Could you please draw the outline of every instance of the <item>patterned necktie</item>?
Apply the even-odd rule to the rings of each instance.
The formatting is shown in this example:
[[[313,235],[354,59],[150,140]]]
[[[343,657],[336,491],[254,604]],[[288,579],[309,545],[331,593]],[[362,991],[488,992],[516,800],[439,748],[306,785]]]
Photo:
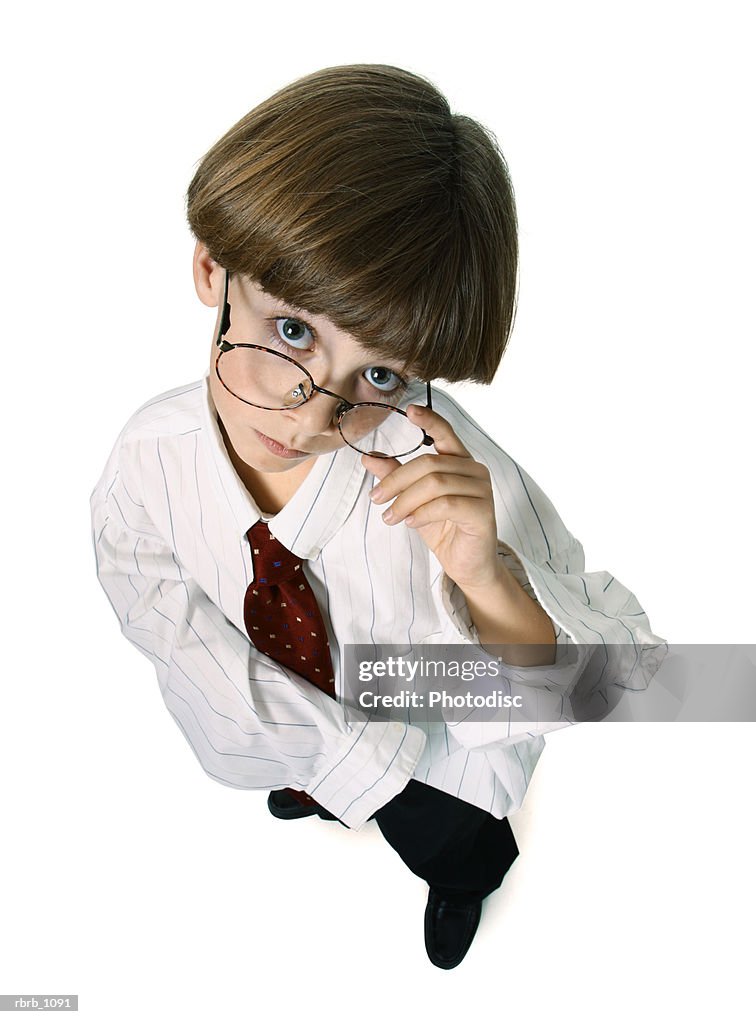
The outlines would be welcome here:
[[[260,520],[247,533],[252,553],[255,579],[246,592],[244,604],[244,620],[249,637],[257,649],[285,667],[291,669],[329,695],[335,697],[334,677],[326,631],[314,594],[302,571],[302,561],[272,536],[266,523]],[[306,806],[321,806],[311,797],[302,791],[288,788],[284,791]]]

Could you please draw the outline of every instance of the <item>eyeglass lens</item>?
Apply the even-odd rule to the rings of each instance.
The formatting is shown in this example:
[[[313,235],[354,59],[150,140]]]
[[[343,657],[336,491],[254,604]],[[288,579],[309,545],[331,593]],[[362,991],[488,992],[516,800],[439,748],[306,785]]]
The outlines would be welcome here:
[[[223,353],[218,360],[218,373],[225,387],[238,398],[255,406],[273,410],[296,408],[310,398],[313,389],[311,381],[297,366],[281,355],[272,351],[240,346]],[[390,456],[409,454],[423,444],[424,432],[404,415],[394,412],[389,404],[357,405],[343,414],[339,424],[341,433],[347,443],[358,450],[366,453],[375,452]]]

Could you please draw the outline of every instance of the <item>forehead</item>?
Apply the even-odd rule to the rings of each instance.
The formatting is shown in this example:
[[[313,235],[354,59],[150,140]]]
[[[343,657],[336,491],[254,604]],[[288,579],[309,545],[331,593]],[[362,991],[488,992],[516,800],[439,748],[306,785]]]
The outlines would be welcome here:
[[[314,327],[319,327],[323,330],[344,334],[325,316],[312,313],[304,307],[298,305],[264,290],[258,282],[236,275],[231,278],[229,289],[229,298],[239,300],[251,311],[263,315],[272,315],[278,313],[287,314],[305,319]]]

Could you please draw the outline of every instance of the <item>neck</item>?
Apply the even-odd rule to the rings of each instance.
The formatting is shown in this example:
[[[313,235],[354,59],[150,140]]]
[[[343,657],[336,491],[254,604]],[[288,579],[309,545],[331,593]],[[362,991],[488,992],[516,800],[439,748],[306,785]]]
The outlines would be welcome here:
[[[291,469],[276,473],[265,473],[254,469],[241,460],[230,442],[222,421],[218,417],[218,425],[234,469],[260,510],[276,515],[291,499],[313,467],[315,459],[311,458]]]

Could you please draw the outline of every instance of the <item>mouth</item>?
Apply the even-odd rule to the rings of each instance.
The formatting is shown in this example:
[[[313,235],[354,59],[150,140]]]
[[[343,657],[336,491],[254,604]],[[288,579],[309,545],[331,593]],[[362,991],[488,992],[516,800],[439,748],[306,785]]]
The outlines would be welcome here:
[[[257,430],[253,431],[261,443],[277,456],[288,459],[295,459],[309,456],[310,453],[294,449],[290,449]]]

